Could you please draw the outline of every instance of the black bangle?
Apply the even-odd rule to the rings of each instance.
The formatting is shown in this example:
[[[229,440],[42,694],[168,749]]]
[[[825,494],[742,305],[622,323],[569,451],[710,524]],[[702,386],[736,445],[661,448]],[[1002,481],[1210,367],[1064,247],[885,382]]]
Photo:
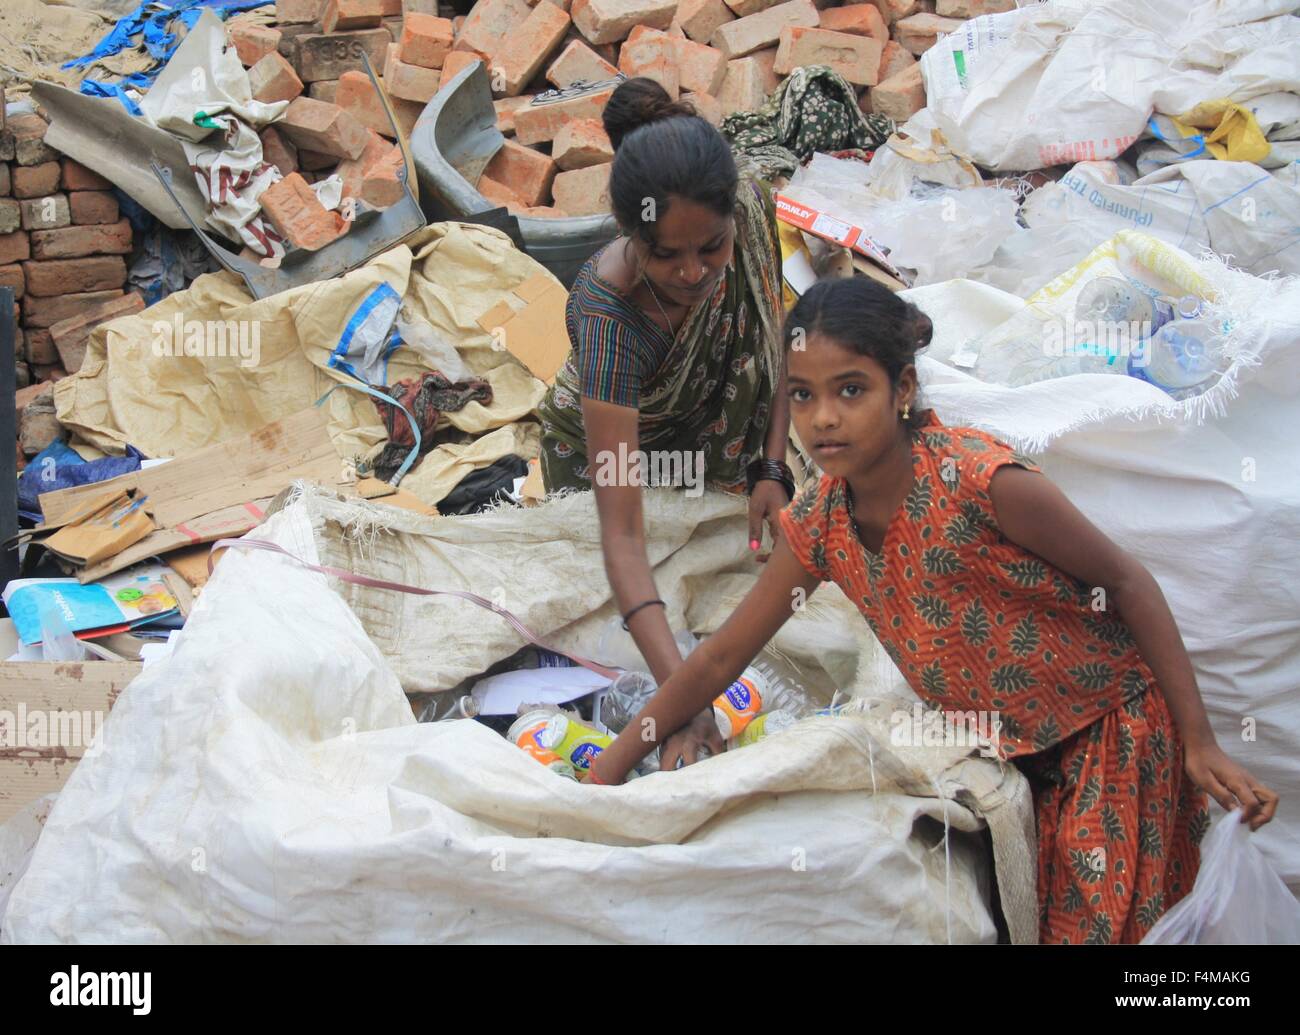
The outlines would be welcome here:
[[[628,620],[640,610],[648,606],[656,604],[666,606],[665,601],[658,599],[652,599],[637,605],[622,616],[622,627],[625,631],[629,631]]]
[[[795,494],[795,484],[793,473],[787,464],[782,461],[759,457],[746,467],[747,494],[751,495],[757,483],[762,480],[775,480],[785,488],[788,498],[792,500]]]

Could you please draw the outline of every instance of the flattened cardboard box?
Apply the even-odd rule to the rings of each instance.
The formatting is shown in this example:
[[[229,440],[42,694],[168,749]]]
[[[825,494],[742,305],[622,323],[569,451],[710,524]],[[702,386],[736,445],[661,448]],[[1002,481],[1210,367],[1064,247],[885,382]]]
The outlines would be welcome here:
[[[480,327],[495,338],[499,335],[501,344],[536,377],[549,385],[568,357],[570,347],[565,324],[565,310],[568,294],[564,287],[549,274],[539,271],[514,288],[503,300],[483,314],[477,321]]]
[[[37,798],[61,789],[122,691],[144,668],[140,662],[88,661],[84,662],[0,662],[0,824]]]

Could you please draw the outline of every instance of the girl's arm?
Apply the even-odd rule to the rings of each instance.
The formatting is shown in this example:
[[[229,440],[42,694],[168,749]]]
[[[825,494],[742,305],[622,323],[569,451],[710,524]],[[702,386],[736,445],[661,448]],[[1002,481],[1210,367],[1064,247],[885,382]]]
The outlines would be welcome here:
[[[598,756],[592,768],[598,782],[617,783],[666,736],[703,710],[734,681],[789,618],[797,601],[812,593],[820,582],[803,568],[783,539],[778,543],[753,588],[717,632],[706,638],[659,688],[645,708],[627,726],[611,746]]]
[[[989,489],[1000,528],[1007,538],[1090,586],[1105,590],[1105,607],[1119,613],[1134,636],[1140,654],[1157,679],[1184,742],[1186,770],[1193,781],[1229,811],[1240,802],[1244,819],[1255,829],[1272,819],[1279,798],[1243,767],[1232,761],[1218,746],[1198,690],[1193,669],[1167,603],[1157,583],[1145,567],[1104,535],[1045,476],[1009,465],[995,472]]]
[[[635,408],[582,398],[589,464],[599,519],[605,571],[620,614],[625,614],[641,603],[658,597],[646,548],[642,504],[642,489],[619,478],[619,484],[601,486],[596,477],[602,452],[618,458],[620,443],[624,443],[625,455],[632,456],[639,448],[639,414]],[[630,633],[656,681],[662,684],[683,661],[662,606],[654,605],[638,610],[628,623]]]

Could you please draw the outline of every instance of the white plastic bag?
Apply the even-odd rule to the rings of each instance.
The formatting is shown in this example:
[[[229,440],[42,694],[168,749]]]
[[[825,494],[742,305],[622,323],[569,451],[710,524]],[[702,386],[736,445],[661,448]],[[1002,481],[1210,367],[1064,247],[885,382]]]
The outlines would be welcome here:
[[[1201,867],[1192,891],[1158,921],[1141,943],[1156,945],[1185,945],[1300,944],[1300,905],[1251,839],[1249,827],[1240,822],[1240,808],[1222,817],[1207,835],[1202,847]]]

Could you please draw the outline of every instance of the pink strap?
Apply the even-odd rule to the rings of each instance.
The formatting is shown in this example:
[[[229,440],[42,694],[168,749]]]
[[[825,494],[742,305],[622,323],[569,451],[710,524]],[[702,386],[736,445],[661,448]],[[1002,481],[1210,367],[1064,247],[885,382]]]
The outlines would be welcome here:
[[[209,576],[213,572],[215,550],[231,547],[269,550],[284,555],[303,567],[355,584],[419,595],[443,595],[457,597],[474,603],[499,615],[527,641],[544,649],[568,658],[577,664],[610,679],[618,678],[622,670],[610,667],[552,646],[539,638],[511,613],[479,595],[466,591],[428,589],[379,579],[331,566],[310,564],[276,544],[267,540],[246,538],[236,539],[223,538],[213,542],[208,559]]]

